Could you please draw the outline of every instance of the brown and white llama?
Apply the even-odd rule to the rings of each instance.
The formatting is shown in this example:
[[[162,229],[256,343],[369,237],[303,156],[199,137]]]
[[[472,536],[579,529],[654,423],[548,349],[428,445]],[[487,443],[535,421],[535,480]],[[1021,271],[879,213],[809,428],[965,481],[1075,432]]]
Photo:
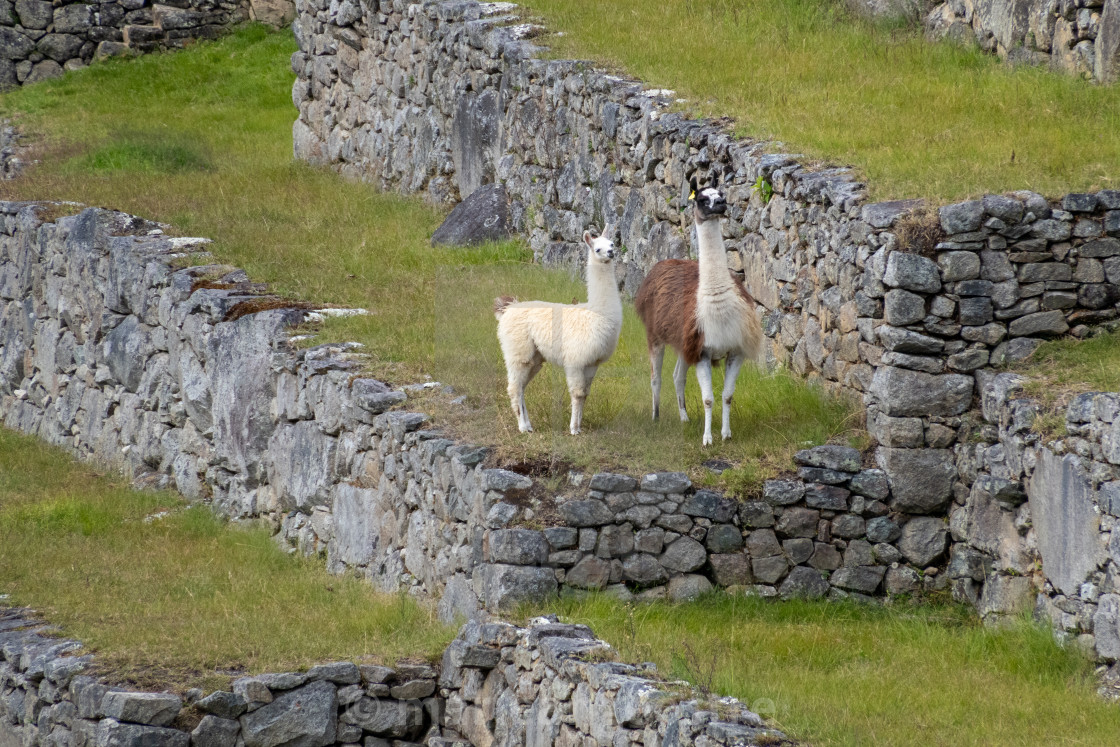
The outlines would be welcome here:
[[[498,320],[498,336],[507,369],[508,392],[520,432],[532,432],[524,397],[524,389],[546,361],[564,369],[571,398],[570,434],[580,434],[584,403],[598,367],[612,355],[617,345],[622,325],[622,306],[614,271],[615,248],[610,238],[614,230],[609,227],[596,239],[586,230],[582,239],[588,250],[587,269],[588,302],[583,304],[563,304],[538,301],[520,302],[506,295],[495,300],[495,314]]]
[[[694,206],[693,216],[699,243],[699,261],[669,259],[659,262],[648,273],[635,298],[637,312],[646,329],[651,368],[652,416],[658,419],[662,367],[665,345],[673,347],[678,357],[673,377],[681,421],[688,421],[684,396],[687,368],[694,365],[702,396],[705,414],[703,445],[712,445],[711,425],[713,401],[712,362],[725,359],[721,438],[730,439],[730,408],[739,370],[745,360],[757,361],[762,335],[754,300],[728,266],[720,222],[726,211],[726,201],[714,177],[710,187],[699,190],[694,176],[690,181]]]

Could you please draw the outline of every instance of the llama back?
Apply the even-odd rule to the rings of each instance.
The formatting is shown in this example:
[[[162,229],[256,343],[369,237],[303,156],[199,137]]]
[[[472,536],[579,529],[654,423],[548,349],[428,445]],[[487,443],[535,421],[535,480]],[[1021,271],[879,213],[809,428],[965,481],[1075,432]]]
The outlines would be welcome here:
[[[563,366],[585,366],[602,362],[614,352],[620,331],[619,327],[606,317],[585,307],[538,301],[507,304],[499,316],[498,334],[503,346],[516,343],[526,348],[519,352],[521,359],[529,359],[536,350],[550,363]]]
[[[636,310],[646,330],[648,346],[667,345],[673,347],[689,366],[694,365],[699,361],[704,343],[703,336],[696,324],[696,302],[699,283],[699,265],[696,261],[671,259],[658,262],[647,275],[635,297]]]

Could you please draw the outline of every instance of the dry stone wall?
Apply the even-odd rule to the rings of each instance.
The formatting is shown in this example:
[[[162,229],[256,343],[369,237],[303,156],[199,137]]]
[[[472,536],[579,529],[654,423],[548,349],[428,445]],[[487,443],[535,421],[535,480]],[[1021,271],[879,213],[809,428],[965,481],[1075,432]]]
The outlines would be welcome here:
[[[925,19],[929,34],[970,44],[975,43],[1013,63],[1047,65],[1053,69],[1109,83],[1120,79],[1120,2],[1112,0],[951,0],[935,5]]]
[[[65,71],[84,67],[94,60],[108,57],[182,47],[192,40],[216,38],[232,25],[251,19],[277,26],[290,22],[295,15],[290,0],[169,0],[161,3],[150,0],[111,0],[91,3],[42,0],[1,0],[0,5],[0,90],[59,76]]]
[[[1046,439],[1031,430],[1040,407],[1023,394],[1024,377],[1011,372],[987,376],[983,389],[982,421],[977,423],[972,438],[956,450],[962,485],[951,511],[952,549],[948,572],[955,597],[975,603],[983,616],[1003,614],[1034,608],[1036,615],[1101,659],[1116,662],[1120,654],[1120,394],[1091,392],[1074,397],[1065,414],[1065,437]]]
[[[766,727],[760,717],[732,698],[702,699],[685,684],[657,680],[651,664],[641,668],[614,662],[613,650],[584,626],[562,625],[542,617],[523,629],[505,623],[467,624],[445,651],[441,668],[408,663],[391,667],[338,661],[311,667],[307,671],[262,674],[235,679],[230,691],[132,692],[83,673],[94,662],[77,641],[62,638],[26,610],[0,607],[0,747],[257,747],[355,745],[366,747],[537,745],[615,744],[620,734],[630,744],[660,747],[667,744],[716,746],[793,744],[779,731]]]

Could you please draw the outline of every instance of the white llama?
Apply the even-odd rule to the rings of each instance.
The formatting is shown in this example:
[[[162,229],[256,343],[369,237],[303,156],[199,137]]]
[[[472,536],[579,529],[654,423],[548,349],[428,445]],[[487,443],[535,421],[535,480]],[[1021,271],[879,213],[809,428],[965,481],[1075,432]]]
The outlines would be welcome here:
[[[582,240],[588,249],[587,279],[588,301],[584,304],[563,304],[538,301],[518,302],[515,298],[504,296],[495,300],[495,314],[498,320],[498,336],[507,369],[509,397],[521,432],[532,432],[524,397],[524,389],[546,361],[564,368],[571,399],[570,434],[580,434],[583,406],[598,367],[612,355],[617,345],[622,325],[622,307],[614,271],[615,248],[610,238],[613,230],[608,227],[601,236],[594,238],[587,231]]]
[[[712,445],[711,424],[713,400],[712,379],[712,362],[724,358],[726,362],[723,396],[722,439],[730,439],[730,407],[739,370],[745,359],[757,360],[762,334],[753,299],[740,281],[728,268],[720,221],[726,210],[726,201],[714,177],[711,186],[700,191],[694,176],[690,182],[694,204],[693,215],[699,242],[699,262],[684,260],[665,260],[656,264],[646,276],[635,298],[636,309],[646,329],[650,357],[653,418],[658,419],[662,363],[666,344],[672,346],[679,355],[673,377],[681,421],[688,421],[684,397],[687,368],[694,365],[703,399],[705,417],[703,445]]]

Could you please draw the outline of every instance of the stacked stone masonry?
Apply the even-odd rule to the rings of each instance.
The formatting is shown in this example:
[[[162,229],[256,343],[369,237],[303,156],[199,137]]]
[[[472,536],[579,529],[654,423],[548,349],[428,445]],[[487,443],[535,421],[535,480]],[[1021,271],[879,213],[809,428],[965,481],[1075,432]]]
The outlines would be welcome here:
[[[0,0],[0,90],[57,77],[65,70],[78,69],[102,58],[182,47],[194,39],[214,39],[233,25],[251,19],[278,26],[290,22],[295,14],[289,0],[167,0],[161,3],[150,0],[104,0],[100,2],[72,2],[56,0]]]
[[[255,675],[233,681],[231,691],[188,690],[185,698],[169,692],[131,692],[85,674],[94,657],[83,655],[80,642],[65,639],[24,610],[0,607],[0,747],[257,747],[355,745],[366,747],[441,747],[533,744],[540,745],[617,744],[616,735],[627,737],[623,743],[648,746],[705,744],[714,746],[791,744],[782,733],[766,727],[758,716],[730,697],[705,702],[685,684],[652,680],[650,670],[608,661],[612,649],[583,626],[561,625],[541,618],[525,630],[504,623],[467,624],[445,652],[442,668],[411,664],[392,667],[333,661],[304,671]]]
[[[1113,84],[1120,76],[1120,2],[1116,0],[997,0],[986,2],[971,0],[950,0],[934,6],[925,19],[926,30],[933,36],[976,45],[1015,64],[1045,65],[1053,69]]]

